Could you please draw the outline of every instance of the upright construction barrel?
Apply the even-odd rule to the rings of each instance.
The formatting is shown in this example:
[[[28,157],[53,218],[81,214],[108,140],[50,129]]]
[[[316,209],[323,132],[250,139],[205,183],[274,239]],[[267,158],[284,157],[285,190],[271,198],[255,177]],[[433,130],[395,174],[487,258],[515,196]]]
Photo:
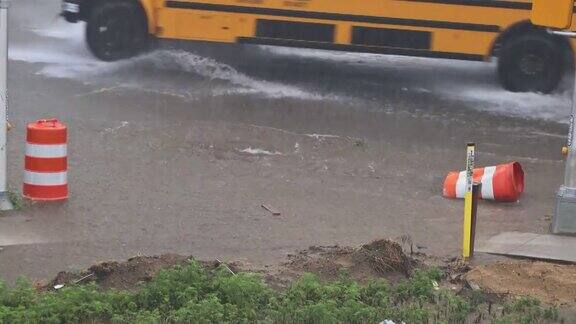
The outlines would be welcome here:
[[[56,201],[68,199],[67,167],[67,129],[65,125],[56,119],[44,119],[31,123],[27,125],[27,135],[23,192],[23,197],[36,201]]]

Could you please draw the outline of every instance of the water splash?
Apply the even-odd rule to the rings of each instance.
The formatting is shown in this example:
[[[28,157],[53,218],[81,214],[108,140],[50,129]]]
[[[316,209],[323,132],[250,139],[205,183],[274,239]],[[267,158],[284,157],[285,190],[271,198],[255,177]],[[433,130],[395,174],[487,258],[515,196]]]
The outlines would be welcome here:
[[[91,56],[86,48],[84,40],[84,24],[73,24],[57,23],[49,28],[31,30],[35,35],[40,36],[38,40],[12,46],[9,53],[10,60],[44,64],[37,73],[45,77],[73,79],[88,84],[107,86],[111,85],[167,93],[173,93],[186,97],[196,98],[200,96],[211,95],[215,96],[236,94],[255,95],[262,95],[269,98],[295,98],[311,100],[322,100],[330,97],[310,92],[294,86],[252,78],[238,71],[233,67],[210,58],[181,50],[160,50],[130,59],[111,63],[99,61]],[[178,78],[172,77],[178,74]]]
[[[432,59],[400,56],[337,52],[301,49],[269,47],[265,46],[261,48],[274,55],[287,56],[296,56],[356,66],[367,66],[376,73],[397,76],[398,82],[397,86],[400,91],[411,93],[421,93],[443,97],[444,99],[462,102],[463,106],[497,115],[502,115],[530,119],[547,120],[566,123],[570,113],[571,97],[568,91],[548,95],[533,93],[513,93],[503,90],[497,83],[495,72],[495,62],[490,63]]]

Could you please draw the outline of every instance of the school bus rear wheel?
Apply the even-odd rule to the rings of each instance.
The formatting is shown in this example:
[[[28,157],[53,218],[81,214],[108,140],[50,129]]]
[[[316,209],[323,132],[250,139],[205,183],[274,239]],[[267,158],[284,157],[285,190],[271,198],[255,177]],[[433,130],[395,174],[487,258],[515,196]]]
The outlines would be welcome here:
[[[532,92],[549,93],[556,89],[562,77],[563,71],[565,54],[563,48],[554,37],[543,32],[536,32],[516,37],[503,45],[499,58],[498,72],[499,79],[504,88],[513,92]]]
[[[150,40],[147,30],[147,24],[146,19],[140,8],[132,2],[124,1],[112,1],[100,4],[92,9],[87,20],[86,31],[86,35],[88,46],[94,56],[103,61],[114,61],[129,58],[138,54],[147,48]]]

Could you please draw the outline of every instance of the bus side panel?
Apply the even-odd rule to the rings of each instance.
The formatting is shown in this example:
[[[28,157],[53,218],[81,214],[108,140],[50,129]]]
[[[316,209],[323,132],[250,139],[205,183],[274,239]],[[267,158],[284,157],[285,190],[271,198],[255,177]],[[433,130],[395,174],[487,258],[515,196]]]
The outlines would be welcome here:
[[[264,1],[258,0],[168,0],[167,3],[176,2],[182,4],[206,5],[220,7],[284,10],[292,10],[301,12],[325,13],[379,17],[386,17],[413,20],[428,20],[446,22],[461,22],[496,25],[503,27],[514,22],[522,20],[529,20],[530,12],[529,8],[525,10],[517,10],[493,7],[475,6],[466,5],[467,0],[456,1],[452,0],[445,0],[446,3],[436,3],[432,0],[428,1],[370,0],[355,0],[351,1],[337,0],[268,0]],[[470,0],[471,3],[480,2]],[[491,1],[482,1],[489,4]]]
[[[188,10],[182,10],[167,8],[158,11],[158,25],[161,29],[157,34],[158,37],[172,39],[197,40],[231,43],[236,42],[236,37],[245,37],[252,36],[254,29],[254,19],[247,15],[243,15],[219,12]]]
[[[434,51],[455,53],[474,54],[481,55],[487,58],[490,56],[490,50],[493,43],[499,35],[499,33],[477,32],[473,31],[451,30],[436,30],[433,34],[434,41],[431,50]]]
[[[479,59],[490,57],[492,45],[502,30],[526,14],[523,10],[515,11],[498,8],[492,8],[457,6],[442,6],[441,13],[429,13],[430,9],[438,5],[428,3],[392,2],[384,9],[382,0],[357,0],[364,5],[323,0],[310,1],[301,8],[290,8],[300,12],[312,9],[320,13],[320,6],[329,11],[355,15],[371,13],[374,19],[363,16],[342,16],[348,20],[326,19],[321,15],[305,17],[301,15],[291,16],[286,11],[258,10],[264,8],[285,8],[287,4],[275,0],[265,5],[251,5],[246,2],[235,2],[228,0],[197,0],[190,2],[183,0],[174,0],[167,2],[157,0],[160,7],[157,11],[157,36],[170,39],[197,40],[232,43],[249,37],[253,43],[285,40],[284,45],[292,41],[295,46],[312,46],[317,47],[327,43],[338,45],[367,46],[367,51],[378,51],[374,47],[406,49],[412,50],[445,53],[447,57],[451,54],[476,55]],[[490,24],[471,25],[453,12],[447,15],[444,11],[452,11],[456,9],[476,14],[477,22]],[[408,12],[415,16],[420,12],[421,19],[436,15],[447,20],[432,21],[413,19],[396,19],[401,10],[406,17]],[[388,19],[377,15],[378,12],[390,14],[393,18]],[[330,31],[331,37],[315,37],[316,33],[329,35]],[[383,23],[369,22],[365,20],[382,20]],[[298,42],[319,42],[320,44],[296,43]],[[487,19],[488,12],[493,15],[492,19]],[[210,6],[201,6],[197,3],[210,4]]]
[[[314,20],[217,12],[173,9],[165,8],[160,11],[158,23],[162,31],[158,36],[164,38],[173,39],[198,40],[232,43],[243,37],[258,37],[293,40],[326,42],[345,45],[373,45],[353,42],[353,29],[370,28],[377,32],[381,30],[383,35],[390,31],[397,33],[404,31],[407,37],[412,33],[431,34],[429,43],[423,40],[420,41],[422,45],[418,45],[418,39],[414,40],[414,47],[411,43],[401,44],[389,44],[383,43],[382,46],[401,48],[407,48],[448,53],[459,53],[486,56],[491,45],[498,35],[497,33],[403,26],[375,24],[369,24]],[[332,38],[316,40],[285,36],[271,31],[267,32],[266,28],[274,28],[273,24],[262,22],[293,22],[304,26],[310,26],[309,37],[315,34],[314,25],[334,25],[334,34]]]

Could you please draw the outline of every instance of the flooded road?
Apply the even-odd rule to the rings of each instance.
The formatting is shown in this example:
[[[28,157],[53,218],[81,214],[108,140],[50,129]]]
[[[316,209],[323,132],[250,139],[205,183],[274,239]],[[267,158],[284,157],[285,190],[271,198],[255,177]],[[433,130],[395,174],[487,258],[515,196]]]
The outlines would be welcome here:
[[[17,126],[9,138],[9,179],[15,191],[21,186],[25,124],[38,118],[59,117],[70,127],[70,201],[59,205],[34,205],[0,217],[0,276],[10,281],[21,274],[42,279],[62,270],[81,268],[100,260],[127,258],[136,254],[183,253],[205,258],[240,259],[258,265],[280,261],[285,254],[313,245],[356,245],[377,238],[410,235],[423,252],[444,255],[458,255],[462,203],[441,198],[443,178],[448,171],[464,167],[465,142],[476,141],[479,150],[478,163],[486,166],[515,160],[523,163],[527,176],[527,191],[518,204],[483,203],[480,208],[479,234],[484,237],[504,231],[546,232],[553,206],[554,194],[562,179],[563,165],[560,149],[564,145],[571,94],[563,89],[552,95],[508,93],[496,83],[494,64],[268,47],[249,47],[194,44],[164,44],[156,51],[126,61],[107,63],[96,61],[85,48],[82,24],[68,24],[57,18],[58,1],[22,0],[14,3],[11,12],[10,120]],[[260,207],[264,203],[282,211],[282,217],[274,217]]]

